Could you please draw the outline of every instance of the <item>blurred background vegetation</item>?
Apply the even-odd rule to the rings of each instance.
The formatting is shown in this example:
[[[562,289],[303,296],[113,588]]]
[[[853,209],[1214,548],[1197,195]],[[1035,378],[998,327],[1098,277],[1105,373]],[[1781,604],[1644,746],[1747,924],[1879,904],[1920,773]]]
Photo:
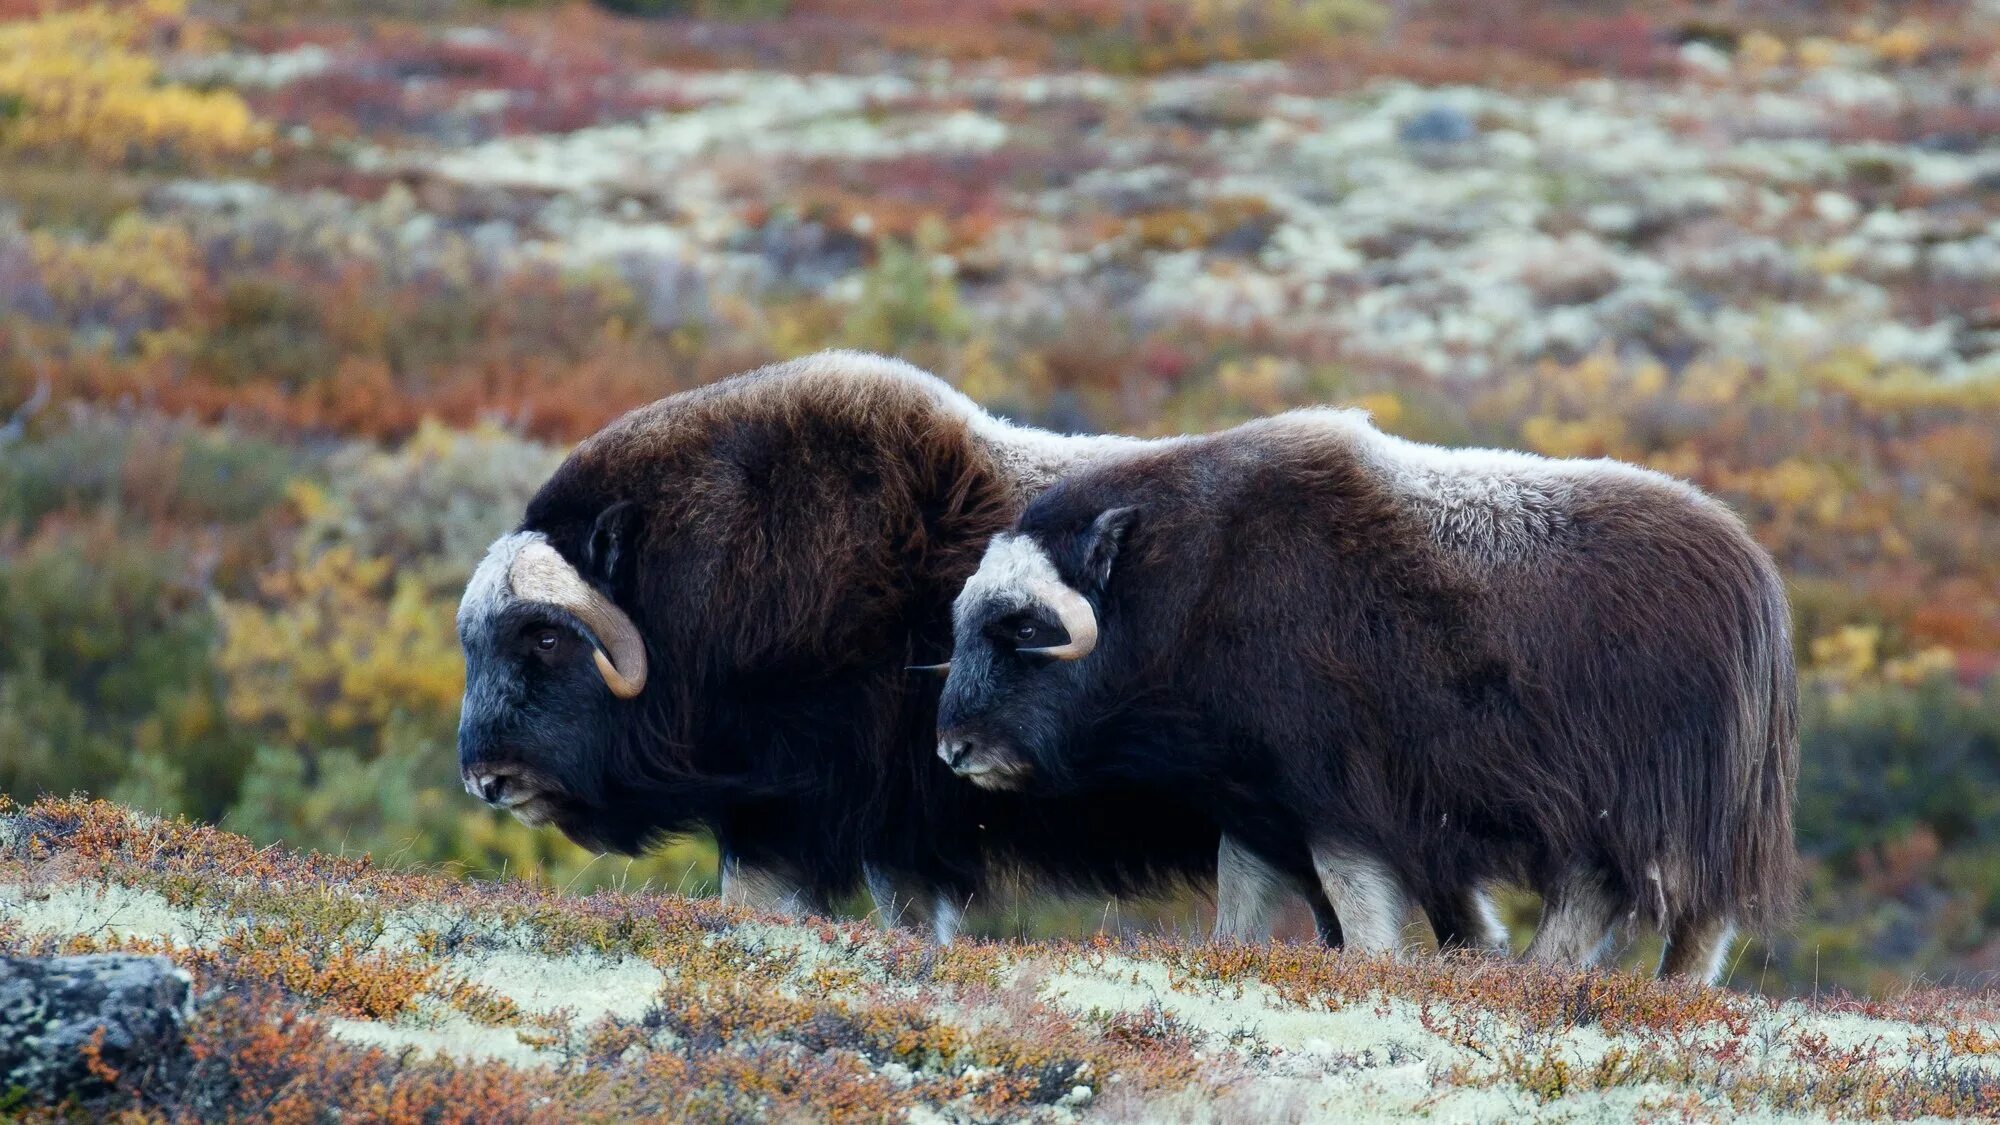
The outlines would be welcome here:
[[[84,790],[296,846],[583,888],[620,882],[707,891],[713,856],[695,840],[634,863],[601,859],[472,805],[455,781],[453,739],[462,676],[452,612],[468,570],[572,443],[630,406],[778,358],[837,344],[895,353],[940,372],[995,409],[1056,428],[1160,433],[1212,428],[1299,404],[1360,404],[1388,429],[1425,440],[1628,458],[1694,479],[1741,510],[1790,575],[1806,691],[1801,841],[1812,862],[1808,911],[1797,931],[1743,953],[1737,985],[1891,991],[1915,978],[1982,984],[2000,952],[2000,379],[1865,347],[1727,349],[1657,318],[1612,322],[1584,345],[1505,353],[1473,342],[1433,366],[1355,349],[1310,315],[1147,316],[1145,295],[1248,282],[1284,203],[1226,190],[1130,197],[1093,213],[1041,208],[1104,282],[1084,291],[1015,268],[1010,221],[1117,149],[1121,128],[1219,183],[1214,148],[1289,112],[1284,96],[1357,97],[1381,82],[1488,87],[1524,100],[1598,80],[1725,92],[1828,75],[1820,56],[1899,83],[1992,84],[2000,37],[1969,5],[1484,5],[1306,0],[860,5],[769,0],[607,0],[603,8],[460,0],[72,4],[0,0],[0,790],[20,798]],[[986,96],[925,79],[946,65],[1008,80],[1087,73],[1134,85],[1005,118],[1012,140],[988,152],[817,148],[707,168],[718,209],[535,177],[483,181],[512,137],[572,135],[615,147],[624,122],[666,128],[700,104],[657,74],[891,73],[915,84],[854,109],[859,129],[915,109],[963,132]],[[1948,207],[1978,229],[2000,178],[1956,193],[1897,179],[1896,146],[1990,143],[1988,107],[1967,103],[1956,117],[1857,118],[1849,195],[1864,209]],[[1815,258],[1810,276],[1716,267],[1676,298],[1768,318],[1870,266],[1835,260],[1820,228],[1765,226]],[[1189,906],[1043,905],[1021,897],[988,909],[989,932],[1038,934],[1193,920]],[[1896,305],[1973,334],[2000,320],[1991,288],[1918,271],[1869,277]],[[1545,259],[1517,282],[1541,308],[1589,308],[1612,281]],[[1427,110],[1392,139],[1425,159],[1482,123],[1478,112]],[[1823,183],[1773,203],[1776,225],[1839,217]],[[1308,88],[1234,98],[1273,59]],[[1162,105],[1183,73],[1208,82],[1197,112]],[[652,256],[577,251],[594,237],[669,246]],[[1547,186],[1553,215],[1580,189],[1618,201],[1620,186]],[[1392,270],[1316,298],[1355,305]],[[1424,247],[1393,239],[1363,256],[1380,263]],[[1644,228],[1618,235],[1628,251],[1653,253]],[[1467,358],[1491,360],[1475,380],[1449,370]]]

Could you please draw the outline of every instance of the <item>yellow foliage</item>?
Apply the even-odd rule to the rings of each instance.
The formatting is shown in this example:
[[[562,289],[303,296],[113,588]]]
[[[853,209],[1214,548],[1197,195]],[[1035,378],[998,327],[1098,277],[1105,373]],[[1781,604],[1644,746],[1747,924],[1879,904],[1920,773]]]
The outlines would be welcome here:
[[[1879,667],[1881,628],[1870,625],[1848,625],[1830,634],[1814,638],[1810,644],[1811,670],[1817,676],[1841,684],[1855,684],[1867,678]]]
[[[79,152],[104,162],[123,161],[135,155],[168,155],[201,158],[245,151],[266,140],[266,131],[239,96],[229,91],[201,91],[161,80],[156,62],[137,51],[153,23],[178,17],[182,6],[177,1],[114,9],[100,6],[48,11],[37,18],[0,23],[0,149]]]
[[[1702,475],[1704,463],[1699,449],[1690,443],[1684,443],[1669,449],[1661,450],[1650,455],[1644,461],[1645,467],[1685,480],[1694,480]]]
[[[1950,648],[1933,646],[1907,656],[1888,660],[1883,663],[1881,671],[1883,679],[1908,687],[1912,687],[1930,680],[1955,673],[1958,666],[1957,656]]]
[[[1385,22],[1386,14],[1381,5],[1365,0],[1190,0],[1189,11],[1195,26],[1210,34],[1227,34],[1232,28],[1270,35],[1344,34],[1375,31]]]
[[[1606,400],[1615,385],[1620,368],[1618,357],[1610,349],[1597,349],[1567,369],[1567,385],[1565,389],[1587,401],[1598,402]]]
[[[430,601],[416,582],[391,578],[388,560],[358,558],[350,548],[337,547],[266,580],[264,592],[276,608],[225,600],[219,607],[225,643],[217,660],[229,683],[226,707],[233,721],[278,732],[298,744],[337,743],[356,734],[371,735],[395,716],[450,714],[463,690],[463,673],[449,604]]]
[[[1271,211],[1270,205],[1258,197],[1220,197],[1203,201],[1198,206],[1165,208],[1146,212],[1127,221],[1127,227],[1143,247],[1159,250],[1181,250],[1205,248],[1221,237],[1247,224],[1263,220]]]
[[[1908,538],[1899,530],[1892,526],[1884,526],[1879,533],[1880,547],[1884,554],[1893,559],[1907,559],[1914,554],[1915,548]]]
[[[1828,634],[1814,638],[1810,644],[1808,674],[1820,683],[1842,689],[1850,689],[1880,682],[1912,687],[1957,672],[1958,658],[1951,649],[1935,645],[1900,657],[1883,657],[1883,629],[1874,625],[1848,625]]]
[[[1853,267],[1858,258],[1858,252],[1848,246],[1843,245],[1835,246],[1831,245],[1808,249],[1806,256],[1808,262],[1815,271],[1825,276],[1838,276],[1844,274]]]
[[[334,516],[337,504],[324,487],[310,481],[296,479],[287,483],[286,490],[287,499],[303,521],[309,523],[328,519]]]
[[[32,234],[31,251],[51,297],[63,308],[75,312],[91,309],[106,317],[144,322],[154,311],[180,305],[191,296],[190,279],[194,274],[194,246],[186,230],[171,223],[155,223],[133,212],[117,219],[101,241],[74,241],[39,231]]]
[[[1837,483],[1825,467],[1794,458],[1789,458],[1763,473],[1751,482],[1755,492],[1783,507],[1801,508],[1822,494],[1837,488]]]
[[[1809,69],[1820,69],[1838,62],[1840,47],[1837,41],[1824,37],[1815,36],[1804,39],[1795,47],[1799,64]]]
[[[1378,428],[1392,431],[1405,416],[1405,408],[1400,398],[1392,392],[1379,392],[1361,396],[1344,404],[1367,412]]]
[[[1649,397],[1661,393],[1668,385],[1668,373],[1664,365],[1657,360],[1647,359],[1639,364],[1630,377],[1629,394],[1636,397]]]
[[[1598,457],[1614,454],[1625,441],[1624,423],[1615,418],[1599,418],[1571,421],[1545,415],[1528,418],[1521,426],[1522,439],[1535,451],[1551,457]]]
[[[1745,365],[1738,361],[1700,362],[1691,365],[1683,372],[1679,383],[1677,396],[1682,403],[1691,406],[1718,407],[1727,405],[1738,400],[1748,382],[1749,373]]]
[[[1271,414],[1285,409],[1291,392],[1302,383],[1302,373],[1297,362],[1265,354],[1246,361],[1227,361],[1220,366],[1216,375],[1217,388],[1227,400],[1260,414]]]
[[[1782,64],[1789,54],[1787,46],[1779,39],[1760,31],[1754,31],[1742,38],[1738,46],[1737,57],[1744,66],[1753,70],[1764,69]]]
[[[1870,44],[1878,55],[1888,62],[1899,65],[1908,65],[1915,62],[1929,47],[1931,37],[1921,25],[1903,20],[1878,37]]]
[[[1000,364],[992,336],[979,332],[969,339],[954,358],[952,369],[953,382],[964,392],[979,402],[988,403],[999,401],[1014,387],[1016,376]]]
[[[1814,381],[1841,390],[1869,409],[1887,412],[1926,408],[1989,409],[2000,405],[2000,378],[1989,375],[1960,379],[1942,378],[1931,372],[1909,365],[1883,367],[1869,356],[1849,354],[1828,359],[1808,372]]]

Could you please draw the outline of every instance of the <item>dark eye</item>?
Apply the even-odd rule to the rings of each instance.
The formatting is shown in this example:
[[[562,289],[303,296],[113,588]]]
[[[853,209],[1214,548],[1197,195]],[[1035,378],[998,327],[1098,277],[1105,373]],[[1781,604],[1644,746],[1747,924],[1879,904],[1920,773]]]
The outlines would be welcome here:
[[[1024,643],[1035,640],[1039,634],[1037,627],[1031,623],[1024,623],[1017,627],[1014,633],[1015,641]]]
[[[544,629],[539,631],[534,635],[533,642],[536,649],[540,652],[545,654],[555,652],[560,642],[559,633],[553,629]]]

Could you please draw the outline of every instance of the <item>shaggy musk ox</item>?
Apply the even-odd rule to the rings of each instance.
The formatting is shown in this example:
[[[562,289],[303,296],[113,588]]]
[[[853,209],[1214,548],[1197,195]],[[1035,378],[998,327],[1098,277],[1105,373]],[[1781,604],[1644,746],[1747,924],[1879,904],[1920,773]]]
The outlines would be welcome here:
[[[996,790],[1141,783],[1181,793],[1259,854],[1308,848],[1350,945],[1395,950],[1408,900],[1497,880],[1526,881],[1545,896],[1531,958],[1591,963],[1619,918],[1643,915],[1668,936],[1661,972],[1712,978],[1735,925],[1777,920],[1794,900],[1795,687],[1785,595],[1771,561],[1723,506],[1677,480],[1622,464],[1427,447],[1381,434],[1356,412],[1306,411],[1118,454],[1067,477],[1028,505],[1016,533],[996,537],[955,604],[956,644],[941,708],[940,755],[961,774]]]
[[[959,908],[998,868],[1016,868],[1057,886],[1111,894],[1155,890],[1175,878],[1209,877],[1218,862],[1219,832],[1183,802],[1136,785],[1048,802],[983,791],[958,779],[933,755],[938,679],[908,669],[942,659],[950,647],[950,604],[992,533],[1009,526],[1030,497],[1066,470],[1115,450],[1143,447],[1130,439],[1064,437],[999,421],[938,380],[901,363],[852,353],[831,353],[772,367],[663,400],[627,415],[581,444],[534,497],[519,528],[495,543],[467,586],[458,622],[469,671],[459,737],[461,773],[471,794],[595,848],[635,853],[663,835],[707,826],[721,841],[725,898],[774,910],[817,910],[865,883],[888,918],[905,908],[949,938]],[[1222,929],[1249,934],[1264,923],[1269,896],[1287,885],[1318,890],[1303,850],[1272,862],[1223,844]]]

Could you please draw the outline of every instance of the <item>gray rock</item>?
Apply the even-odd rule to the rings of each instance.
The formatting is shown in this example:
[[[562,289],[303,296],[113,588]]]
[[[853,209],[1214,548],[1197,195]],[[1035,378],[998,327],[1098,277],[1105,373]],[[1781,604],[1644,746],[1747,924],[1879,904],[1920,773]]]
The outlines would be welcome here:
[[[87,1098],[109,1090],[104,1076],[93,1072],[86,1049],[96,1040],[98,1060],[127,1077],[146,1070],[179,1065],[186,1051],[186,1027],[192,1014],[191,977],[165,957],[115,954],[42,958],[0,957],[0,1097],[15,1104],[51,1104],[72,1096]]]
[[[1474,139],[1478,133],[1478,127],[1465,113],[1451,106],[1439,104],[1427,107],[1404,121],[1399,130],[1399,139],[1406,144],[1416,146],[1437,146],[1463,144]]]

